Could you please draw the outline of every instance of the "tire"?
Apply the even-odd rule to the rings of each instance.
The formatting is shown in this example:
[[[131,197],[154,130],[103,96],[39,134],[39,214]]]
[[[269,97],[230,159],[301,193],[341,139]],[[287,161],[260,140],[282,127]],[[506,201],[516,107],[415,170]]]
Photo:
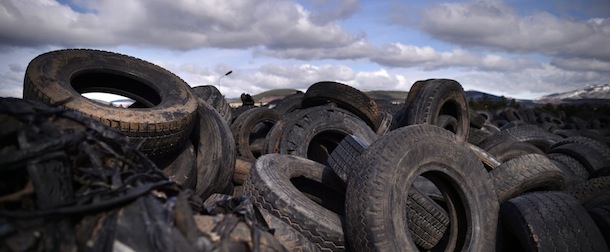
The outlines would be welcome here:
[[[469,122],[469,111],[467,99],[461,85],[457,81],[446,79],[431,79],[423,81],[418,81],[414,83],[406,99],[406,114],[399,123],[399,127],[416,124],[429,124],[441,126],[441,115],[451,116],[457,120],[457,126],[452,132],[465,142],[468,138]]]
[[[243,105],[236,108],[232,108],[231,116],[231,120],[228,125],[232,125],[237,117],[243,113],[244,112],[250,109],[256,108],[258,106],[250,105]]]
[[[479,129],[486,123],[486,119],[483,115],[478,112],[473,110],[469,110],[469,114],[470,126],[474,128]]]
[[[347,182],[350,176],[353,172],[353,167],[357,162],[357,160],[363,152],[367,149],[370,144],[371,143],[357,136],[353,135],[347,135],[338,145],[332,152],[327,161],[328,166],[344,181]]]
[[[188,85],[181,79],[172,73],[156,65],[128,56],[104,51],[77,49],[70,49],[49,52],[39,55],[30,62],[26,70],[24,85],[24,99],[37,100],[51,105],[79,111],[125,134],[132,143],[149,156],[160,156],[177,151],[188,139],[194,123],[197,102]],[[104,104],[90,100],[80,94],[89,92],[103,92],[121,95],[131,98],[145,107],[141,108],[126,109]]]
[[[590,173],[594,173],[598,170],[610,165],[610,148],[609,146],[592,138],[579,136],[564,138],[551,147],[551,152],[565,153],[572,156],[581,162],[588,169]],[[562,145],[568,145],[570,144],[576,144],[580,147],[575,147],[575,149],[569,148],[560,151]]]
[[[415,244],[425,249],[431,249],[442,239],[449,223],[449,218],[445,210],[443,209],[414,185],[409,190],[406,206],[408,210],[407,218],[408,226],[414,240]],[[354,177],[357,172],[354,169],[360,156],[368,147],[369,143],[356,136],[350,135],[344,138],[331,154],[328,160],[328,164],[342,180],[347,182],[350,176]],[[432,185],[433,189],[437,188]]]
[[[606,191],[610,191],[610,177],[601,177],[597,178],[593,178],[572,186],[566,189],[566,192],[571,195],[578,200],[581,204],[585,204],[593,198],[602,193]]]
[[[497,216],[499,206],[495,199],[492,185],[489,176],[475,155],[453,134],[441,128],[430,125],[413,125],[397,129],[381,137],[370,146],[359,160],[358,167],[358,175],[348,181],[346,200],[346,228],[348,243],[353,251],[414,251],[418,249],[406,231],[406,196],[415,178],[422,174],[436,185],[443,194],[449,208],[450,224],[449,239],[445,243],[445,250],[480,251],[489,251],[494,247]]]
[[[274,230],[274,235],[277,239],[288,251],[303,252],[312,252],[321,251],[318,247],[297,230],[284,221],[270,213],[262,207],[258,209],[270,228]]]
[[[545,190],[563,190],[566,186],[566,180],[564,175],[546,156],[538,154],[527,154],[510,160],[503,163],[496,169],[490,172],[493,178],[494,187],[497,197],[499,203],[502,203],[509,199],[526,192]]]
[[[382,120],[381,115],[374,100],[366,94],[359,90],[345,84],[329,81],[321,81],[310,86],[305,93],[302,102],[302,107],[307,108],[327,104],[330,102],[336,103],[337,107],[339,107],[349,111],[359,117],[375,131],[377,131]]]
[[[563,154],[557,153],[551,153],[547,155],[550,160],[563,172],[566,177],[568,187],[569,186],[574,185],[584,181],[589,178],[589,173],[583,165],[575,159],[569,156]]]
[[[225,98],[222,94],[215,86],[211,85],[204,85],[202,86],[192,87],[192,92],[193,90],[194,95],[201,99],[202,99],[216,109],[220,115],[224,118],[227,123],[230,123],[232,117],[231,112],[232,110],[229,104]]]
[[[197,178],[196,156],[194,147],[191,142],[187,142],[177,153],[163,157],[162,160],[156,161],[157,166],[162,169],[165,175],[172,181],[186,189],[195,189]]]
[[[343,109],[332,106],[318,106],[304,109],[294,113],[290,114],[278,121],[271,130],[263,146],[263,152],[267,154],[272,153],[289,154],[307,158],[323,164],[327,164],[328,157],[344,137],[348,135],[355,135],[363,139],[367,142],[372,142],[378,137],[375,132],[358,117]]]
[[[506,107],[500,112],[500,116],[510,122],[517,121],[523,121],[523,118],[521,114],[517,109],[510,107]]]
[[[525,142],[529,143],[537,147],[546,153],[549,151],[552,145],[562,140],[563,138],[557,135],[545,131],[535,125],[523,125],[521,126],[517,126],[503,130],[489,137],[480,143],[479,146],[483,149],[488,150],[502,143],[510,141]]]
[[[219,113],[210,105],[200,99],[198,101],[199,107],[197,111],[198,115],[198,120],[194,134],[197,152],[197,184],[195,194],[204,200],[212,194],[217,193],[232,194],[232,179],[234,175],[235,163],[236,158],[235,145],[229,126]]]
[[[610,204],[606,204],[606,205],[601,206],[588,210],[588,212],[591,217],[604,237],[606,244],[610,244]]]
[[[534,154],[545,155],[545,153],[535,146],[526,142],[506,142],[496,145],[487,151],[494,156],[498,160],[501,162],[505,162],[511,159],[524,155],[530,154]]]
[[[381,112],[381,120],[380,125],[376,132],[380,136],[385,134],[391,130],[394,126],[393,127],[394,120],[392,114],[385,112]]]
[[[237,155],[243,157],[251,159],[255,159],[261,155],[261,149],[252,148],[252,146],[256,141],[265,139],[273,126],[280,119],[280,115],[275,111],[265,107],[256,107],[248,110],[239,115],[231,126],[231,131],[236,145]]]
[[[279,114],[281,116],[292,112],[301,109],[301,105],[304,95],[304,93],[297,93],[290,95],[286,96],[277,102],[273,108],[270,108]]]
[[[607,251],[608,248],[601,233],[596,226],[594,222],[583,207],[572,197],[562,192],[536,192],[516,197],[501,205],[501,218],[504,231],[508,234],[504,237],[513,237],[504,242],[504,251]]]
[[[246,195],[253,197],[256,206],[266,210],[291,226],[304,235],[322,251],[345,251],[345,243],[342,225],[342,221],[344,213],[344,203],[345,184],[334,173],[331,169],[321,164],[297,156],[278,154],[269,154],[259,157],[252,168],[244,185]]]
[[[470,127],[469,132],[468,138],[468,142],[474,145],[478,145],[480,143],[484,140],[492,135],[489,131],[481,129]]]

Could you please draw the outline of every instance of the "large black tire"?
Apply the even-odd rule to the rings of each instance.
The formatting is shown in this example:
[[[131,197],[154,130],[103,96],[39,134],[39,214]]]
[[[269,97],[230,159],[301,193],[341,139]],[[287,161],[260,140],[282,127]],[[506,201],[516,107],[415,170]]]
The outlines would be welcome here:
[[[230,123],[232,116],[231,112],[232,110],[229,104],[225,98],[222,94],[215,86],[211,85],[204,85],[191,88],[193,92],[198,98],[202,99],[216,109],[219,113],[225,120],[228,123]]]
[[[424,249],[431,249],[442,239],[449,223],[449,218],[445,210],[443,209],[423,192],[414,185],[409,190],[407,202],[407,207],[408,211],[407,216],[408,226],[414,240],[415,244]],[[358,171],[354,171],[359,157],[368,147],[370,143],[366,142],[362,139],[353,135],[348,135],[342,140],[337,148],[333,151],[328,159],[328,166],[332,168],[343,181],[349,180],[349,176],[354,176]]]
[[[345,243],[342,225],[342,221],[344,213],[344,203],[345,184],[334,173],[331,169],[321,164],[297,156],[277,154],[268,154],[258,158],[255,164],[251,169],[249,175],[244,184],[244,188],[246,195],[252,196],[257,207],[265,209],[270,213],[284,221],[303,234],[323,251],[340,251],[345,250]]]
[[[514,198],[501,205],[501,218],[505,233],[501,251],[609,251],[601,233],[583,207],[572,197],[562,192],[535,192]]]
[[[610,191],[610,175],[605,177],[593,178],[574,185],[566,189],[566,192],[570,194],[576,198],[581,204],[585,203],[596,197],[596,196],[605,192]]]
[[[545,155],[535,154],[528,154],[514,158],[503,163],[496,169],[490,172],[493,178],[494,186],[497,197],[499,203],[503,203],[507,200],[525,192],[537,190],[563,190],[566,186],[566,180],[564,175]]]
[[[372,144],[359,160],[358,167],[359,174],[348,181],[346,200],[346,228],[348,243],[354,251],[414,251],[418,250],[408,232],[406,202],[408,192],[416,177],[421,175],[432,181],[439,189],[444,196],[451,222],[447,241],[443,245],[445,250],[474,251],[490,251],[494,246],[498,211],[499,207],[494,195],[491,179],[479,161],[462,140],[458,139],[455,135],[441,128],[430,125],[413,125],[397,129],[383,136]]]
[[[245,158],[254,159],[261,155],[261,147],[256,148],[253,144],[258,141],[262,142],[275,124],[280,119],[280,115],[275,111],[265,107],[257,107],[245,111],[239,115],[231,125],[231,129],[236,146],[237,155]]]
[[[338,107],[340,107],[358,116],[364,121],[375,131],[377,131],[381,123],[382,119],[375,100],[361,91],[345,84],[329,81],[322,81],[311,85],[307,90],[302,101],[302,107],[307,108],[326,104],[330,102],[336,103]]]
[[[509,141],[527,142],[539,148],[545,153],[549,151],[552,145],[562,140],[563,138],[557,135],[545,131],[535,125],[522,125],[509,128],[496,133],[482,141],[479,145],[482,149],[488,150],[502,143]]]
[[[125,134],[133,145],[140,146],[140,150],[150,156],[161,156],[175,151],[187,141],[191,132],[195,118],[197,102],[188,85],[181,79],[167,70],[148,62],[124,55],[104,51],[75,49],[48,52],[40,55],[30,62],[27,68],[24,81],[24,99],[37,100],[52,105],[79,111]],[[101,92],[117,94],[133,99],[144,108],[120,108],[91,100],[81,95],[89,92]]]
[[[468,138],[470,120],[469,119],[469,111],[468,102],[462,86],[456,81],[448,79],[428,79],[430,80],[419,81],[415,82],[410,90],[406,100],[406,114],[399,122],[399,127],[416,124],[429,124],[441,126],[441,119],[443,115],[452,117],[457,120],[457,127],[450,130],[465,142]]]
[[[203,100],[199,99],[198,118],[197,129],[193,134],[196,141],[197,165],[198,174],[195,193],[204,200],[212,194],[217,193],[232,194],[232,180],[234,173],[236,156],[235,151],[235,144],[228,124],[214,108]]]
[[[303,109],[295,113],[290,114],[278,121],[269,133],[263,147],[263,153],[275,153],[296,155],[316,161],[323,164],[327,164],[328,157],[344,137],[348,135],[355,135],[363,139],[368,142],[372,142],[378,137],[375,132],[358,117],[343,109],[332,106],[317,106],[311,108]]]

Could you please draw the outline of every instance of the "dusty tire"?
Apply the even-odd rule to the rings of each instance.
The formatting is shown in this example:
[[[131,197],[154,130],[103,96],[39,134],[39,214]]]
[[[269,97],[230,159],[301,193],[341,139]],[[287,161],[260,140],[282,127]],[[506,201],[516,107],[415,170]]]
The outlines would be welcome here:
[[[601,233],[585,210],[574,198],[562,192],[537,192],[516,197],[501,205],[501,217],[506,237],[513,238],[503,241],[504,251],[607,251],[608,248]]]
[[[104,51],[75,49],[48,52],[40,55],[30,62],[27,68],[24,81],[24,99],[38,100],[51,105],[79,111],[125,134],[133,145],[141,145],[140,150],[150,156],[161,156],[175,151],[187,141],[193,127],[197,102],[188,85],[181,79],[167,70],[148,62],[124,55]],[[132,98],[138,103],[143,104],[146,108],[125,109],[103,104],[86,98],[80,94],[89,92],[101,92],[112,93]]]
[[[610,165],[610,148],[602,143],[591,138],[578,136],[574,137],[569,137],[558,142],[551,147],[550,153],[561,153],[569,156],[579,161],[589,172],[591,174],[595,173],[599,170]]]
[[[589,173],[583,165],[575,159],[569,156],[563,154],[557,153],[549,153],[547,156],[555,165],[557,167],[563,172],[566,177],[567,183],[568,186],[572,185],[577,184],[586,180],[589,178]]]
[[[232,116],[231,111],[231,107],[222,94],[215,86],[211,85],[206,85],[202,86],[192,87],[192,91],[198,98],[202,99],[216,109],[220,115],[224,118],[227,123],[230,123]]]
[[[496,169],[490,172],[493,178],[495,192],[499,203],[502,203],[511,198],[523,193],[535,190],[563,190],[566,186],[566,180],[564,175],[546,156],[538,154],[528,154],[514,158],[503,163]]]
[[[441,126],[441,116],[449,116],[455,118],[457,122],[456,127],[451,131],[464,141],[467,141],[470,121],[469,120],[469,113],[468,102],[461,85],[457,81],[446,79],[428,79],[430,80],[419,81],[415,82],[410,90],[406,100],[406,114],[399,123],[399,127],[416,124],[429,124]]]
[[[494,199],[493,187],[485,170],[474,154],[454,134],[433,125],[414,125],[397,129],[385,135],[371,145],[359,160],[358,175],[348,181],[346,200],[346,232],[350,247],[355,251],[414,251],[418,249],[408,234],[405,220],[407,215],[406,204],[407,194],[416,177],[421,175],[433,181],[442,193],[447,203],[451,222],[449,239],[446,250],[489,251],[494,247],[498,204]]]
[[[302,107],[307,108],[327,104],[330,102],[336,103],[338,107],[342,108],[358,116],[364,121],[375,131],[378,129],[382,120],[381,115],[374,100],[366,94],[359,90],[345,84],[329,81],[322,81],[311,85],[306,91],[302,101]]]
[[[363,139],[367,142],[371,142],[378,138],[375,132],[358,117],[343,109],[332,106],[318,106],[310,108],[303,109],[295,113],[290,114],[278,121],[271,130],[263,146],[263,153],[267,154],[272,153],[289,154],[307,158],[323,164],[327,163],[328,157],[344,137],[348,135],[355,135]]]
[[[345,185],[334,173],[331,169],[313,161],[292,155],[268,154],[260,157],[252,168],[244,185],[246,195],[252,196],[257,207],[265,209],[270,213],[287,223],[304,235],[322,251],[341,251],[345,249],[344,236],[342,226],[344,193]],[[298,182],[309,183],[309,188],[299,188],[307,185]]]
[[[199,107],[197,111],[198,119],[196,126],[197,131],[194,132],[194,137],[196,141],[197,163],[197,184],[195,194],[203,199],[205,199],[214,193],[232,194],[232,180],[234,173],[236,156],[235,151],[235,144],[229,126],[219,113],[210,105],[199,98]]]
[[[254,159],[261,155],[261,149],[257,149],[252,146],[256,140],[263,141],[276,122],[280,120],[280,115],[273,110],[263,107],[257,107],[245,111],[237,117],[231,126],[231,130],[236,146],[237,155],[250,159]]]
[[[605,177],[593,178],[582,182],[572,186],[566,189],[566,192],[574,197],[582,204],[583,204],[589,201],[593,198],[602,193],[610,190],[610,176]]]

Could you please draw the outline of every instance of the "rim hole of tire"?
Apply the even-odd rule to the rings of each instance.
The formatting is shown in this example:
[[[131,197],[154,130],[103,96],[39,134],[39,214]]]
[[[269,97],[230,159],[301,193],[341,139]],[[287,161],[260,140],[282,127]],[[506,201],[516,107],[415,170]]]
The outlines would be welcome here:
[[[461,117],[460,118],[461,112],[461,110],[458,104],[453,101],[448,101],[444,103],[440,110],[439,115],[448,115],[453,117],[460,121]]]
[[[335,131],[324,131],[314,136],[308,146],[307,157],[309,159],[328,166],[327,160],[332,152],[347,135],[346,133]]]
[[[344,194],[340,193],[325,185],[316,181],[307,178],[302,176],[290,178],[291,183],[301,192],[307,197],[321,206],[341,216],[345,216],[345,198]]]
[[[264,140],[274,124],[274,122],[267,121],[263,121],[255,125],[250,132],[249,137],[249,142],[251,151],[255,158],[261,157],[262,153],[262,145]]]
[[[116,95],[125,98],[124,100],[130,99],[134,101],[128,108],[150,108],[161,104],[161,96],[158,91],[154,90],[145,80],[132,75],[127,74],[123,72],[106,69],[91,69],[74,73],[71,77],[70,82],[71,86],[80,94],[89,99],[97,93]]]
[[[432,182],[442,195],[443,200],[435,200],[435,201],[444,203],[442,206],[447,212],[450,219],[449,225],[442,240],[432,249],[433,251],[450,249],[453,250],[462,250],[466,242],[470,238],[469,235],[473,234],[472,225],[469,214],[474,209],[468,209],[468,205],[461,195],[465,192],[461,192],[459,182],[452,179],[444,173],[435,171],[430,171],[419,175]]]

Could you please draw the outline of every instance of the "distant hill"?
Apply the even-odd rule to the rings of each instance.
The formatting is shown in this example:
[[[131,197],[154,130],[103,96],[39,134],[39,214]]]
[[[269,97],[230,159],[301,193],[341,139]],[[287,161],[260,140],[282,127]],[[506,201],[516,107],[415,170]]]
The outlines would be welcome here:
[[[561,93],[557,93],[544,96],[536,100],[536,102],[541,103],[603,103],[610,103],[610,84],[601,84],[599,85],[595,85],[589,86],[585,88]]]

